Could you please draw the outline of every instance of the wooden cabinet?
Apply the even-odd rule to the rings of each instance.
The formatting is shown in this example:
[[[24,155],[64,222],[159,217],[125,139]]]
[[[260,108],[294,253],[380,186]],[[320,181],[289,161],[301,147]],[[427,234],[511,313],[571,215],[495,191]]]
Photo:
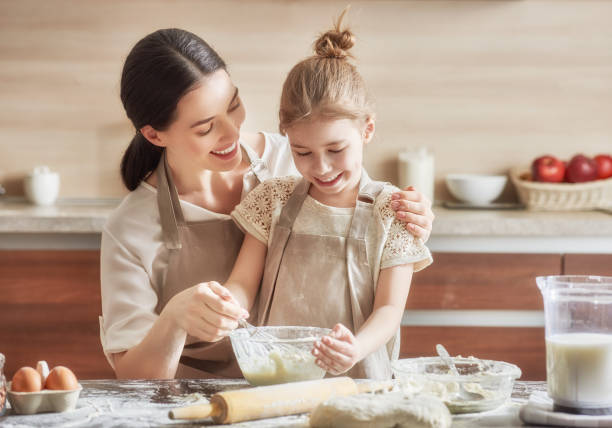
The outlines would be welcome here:
[[[80,379],[113,378],[114,373],[106,361],[100,345],[98,316],[101,312],[99,276],[99,250],[62,251],[58,250],[28,251],[0,250],[0,351],[7,356],[5,371],[9,378],[22,365],[35,365],[38,360],[46,359],[50,365],[65,365],[73,369]],[[542,311],[542,300],[534,280],[537,275],[572,274],[612,275],[612,255],[556,254],[435,253],[434,264],[423,271],[415,274],[406,308],[408,314],[413,311],[435,314],[474,314],[486,311],[492,318],[506,310],[520,315],[520,311]],[[523,380],[545,380],[545,358],[544,331],[541,326],[501,326],[471,325],[449,322],[443,325],[406,325],[402,327],[401,357],[433,355],[435,343],[443,343],[452,354],[508,361],[518,365],[523,371]]]
[[[402,326],[401,357],[435,355],[435,343],[443,343],[452,354],[508,361],[521,367],[524,380],[545,380],[545,354],[544,329],[540,326],[495,326],[496,316],[501,311],[513,311],[513,317],[520,317],[520,311],[543,311],[542,297],[535,283],[535,276],[561,274],[562,256],[558,254],[500,254],[478,253],[435,253],[433,264],[423,271],[415,274],[406,307],[407,311],[419,311],[429,315],[433,325]],[[470,323],[469,317],[485,310],[492,326],[481,320],[478,326],[464,325]],[[435,317],[443,315],[447,318],[459,313],[464,318],[454,326],[452,321],[440,326]]]
[[[76,251],[8,251],[0,251],[0,351],[6,355],[5,373],[9,379],[19,367],[26,365],[33,366],[40,360],[46,360],[50,366],[63,365],[71,368],[80,379],[115,378],[114,373],[105,358],[100,345],[98,317],[101,311],[99,272],[99,251],[80,250]]]
[[[564,257],[564,266],[563,273],[569,275],[591,275],[612,276],[612,254],[566,254]]]

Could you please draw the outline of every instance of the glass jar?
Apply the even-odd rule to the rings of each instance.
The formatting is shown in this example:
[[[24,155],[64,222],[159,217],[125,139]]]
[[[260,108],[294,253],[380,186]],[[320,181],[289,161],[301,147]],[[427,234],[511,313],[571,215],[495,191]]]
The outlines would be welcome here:
[[[6,383],[6,379],[4,375],[3,370],[5,361],[5,357],[1,352],[0,354],[0,415],[3,414],[5,406],[6,398],[6,387],[7,389]]]
[[[544,299],[548,394],[554,401],[555,409],[566,412],[585,414],[612,414],[612,277],[594,276],[548,276],[535,278]]]

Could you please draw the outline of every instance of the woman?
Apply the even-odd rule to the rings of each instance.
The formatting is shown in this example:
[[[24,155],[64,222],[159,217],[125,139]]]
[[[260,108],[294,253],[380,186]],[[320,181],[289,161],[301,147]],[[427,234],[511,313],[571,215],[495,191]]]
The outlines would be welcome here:
[[[237,256],[243,236],[228,215],[242,198],[261,181],[274,176],[297,175],[286,138],[275,134],[249,134],[239,133],[246,114],[237,90],[227,73],[225,64],[215,51],[200,38],[183,30],[169,29],[154,32],[137,43],[125,61],[121,83],[121,98],[127,114],[137,131],[122,160],[121,171],[125,185],[131,191],[108,220],[102,232],[101,270],[102,294],[101,340],[106,355],[118,378],[228,377],[241,377],[228,341],[222,339],[247,313],[226,300],[223,288],[202,281],[226,281]],[[397,194],[398,216],[406,221],[408,230],[425,240],[429,234],[433,217],[429,202],[414,190]],[[220,315],[216,320],[202,317],[205,305]]]

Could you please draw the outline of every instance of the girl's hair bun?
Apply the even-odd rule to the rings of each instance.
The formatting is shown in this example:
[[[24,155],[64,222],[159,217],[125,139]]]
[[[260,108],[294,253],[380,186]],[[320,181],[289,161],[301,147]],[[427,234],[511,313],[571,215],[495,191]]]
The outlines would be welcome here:
[[[320,36],[318,40],[315,42],[314,49],[315,53],[320,57],[327,58],[345,59],[347,56],[351,56],[348,52],[354,45],[355,37],[348,29],[341,31],[334,29],[327,32]]]
[[[316,55],[323,58],[329,58],[342,59],[353,56],[348,51],[354,46],[355,38],[353,34],[348,28],[342,29],[342,23],[343,19],[350,7],[346,7],[341,14],[335,23],[334,28],[322,34],[317,40],[314,45],[314,50]]]

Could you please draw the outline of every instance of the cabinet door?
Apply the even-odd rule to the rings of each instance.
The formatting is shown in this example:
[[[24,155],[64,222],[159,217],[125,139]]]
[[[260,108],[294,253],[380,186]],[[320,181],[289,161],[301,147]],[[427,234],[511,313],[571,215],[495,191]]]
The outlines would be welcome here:
[[[18,368],[25,365],[34,366],[38,360],[46,360],[50,367],[61,365],[70,367],[80,379],[115,378],[114,374],[103,354],[100,342],[98,317],[101,312],[99,273],[99,251],[0,251],[0,351],[6,355],[5,373],[10,378]]]
[[[500,254],[478,253],[435,253],[433,264],[421,272],[415,273],[407,302],[407,309],[480,309],[539,310],[543,309],[541,296],[534,278],[541,275],[558,275],[561,271],[561,255],[553,254]]]
[[[563,272],[567,275],[589,275],[612,276],[612,254],[566,254],[564,257],[564,267]]]
[[[507,361],[517,365],[523,370],[523,380],[542,380],[546,379],[543,316],[538,315],[543,309],[542,299],[534,278],[540,275],[555,275],[561,272],[561,255],[548,254],[435,253],[433,264],[423,271],[415,274],[408,299],[402,329],[401,358],[435,355],[435,343],[443,343],[452,354]],[[411,312],[418,315],[418,322],[411,324]],[[533,325],[524,321],[528,316],[530,320],[537,319]],[[505,321],[500,325],[496,323],[502,316]]]

